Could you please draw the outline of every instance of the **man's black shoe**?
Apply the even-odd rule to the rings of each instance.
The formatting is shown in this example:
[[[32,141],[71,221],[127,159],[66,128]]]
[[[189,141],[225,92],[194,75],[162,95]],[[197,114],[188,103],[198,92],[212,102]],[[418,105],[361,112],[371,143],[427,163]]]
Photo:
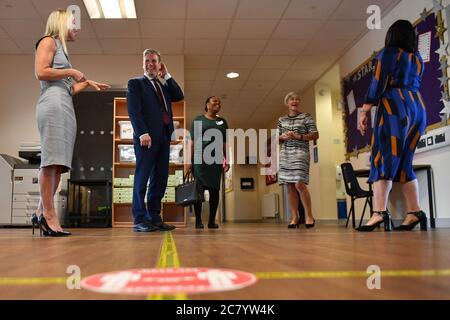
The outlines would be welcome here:
[[[166,224],[162,222],[158,223],[153,223],[153,226],[158,229],[156,230],[165,231],[170,231],[176,228],[175,226]]]
[[[211,229],[218,229],[219,227],[219,225],[214,223],[208,223],[208,228]]]
[[[159,228],[149,223],[139,223],[135,225],[133,229],[134,229],[135,232],[153,232],[159,230]]]

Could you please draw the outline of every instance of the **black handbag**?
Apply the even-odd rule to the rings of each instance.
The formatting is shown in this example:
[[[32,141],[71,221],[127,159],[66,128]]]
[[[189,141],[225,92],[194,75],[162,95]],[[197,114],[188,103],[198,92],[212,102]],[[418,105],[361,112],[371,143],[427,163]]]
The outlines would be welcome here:
[[[192,175],[187,172],[183,179],[183,184],[179,185],[175,187],[175,199],[176,205],[186,207],[197,203],[201,203],[205,201],[204,194],[204,190],[200,182],[194,179]]]

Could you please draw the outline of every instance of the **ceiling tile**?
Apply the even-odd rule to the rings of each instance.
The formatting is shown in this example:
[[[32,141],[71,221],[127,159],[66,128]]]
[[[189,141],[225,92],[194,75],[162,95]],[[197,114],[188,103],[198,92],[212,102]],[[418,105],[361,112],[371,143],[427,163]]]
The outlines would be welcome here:
[[[2,0],[0,3],[1,8],[0,13],[0,19],[39,19],[41,18],[36,10],[34,5],[28,0],[12,0],[8,1]]]
[[[330,18],[335,19],[347,19],[366,20],[368,16],[366,12],[368,5],[376,5],[380,6],[382,14],[386,13],[382,10],[388,8],[392,4],[400,1],[388,0],[343,0],[340,5]]]
[[[240,0],[238,9],[236,15],[236,19],[276,19],[280,18],[287,6],[290,0]]]
[[[183,20],[158,20],[154,19],[150,20],[149,19],[139,20],[140,30],[143,38],[149,38],[172,39],[184,39],[185,21]]]
[[[229,37],[231,39],[267,39],[269,38],[278,22],[278,20],[234,20]]]
[[[228,40],[225,47],[224,53],[231,55],[257,55],[261,54],[268,40]]]
[[[245,83],[245,81],[233,79],[225,79],[227,80],[215,81],[211,90],[214,92],[219,92],[225,90],[238,90],[242,89],[242,88]]]
[[[12,19],[10,20],[0,20],[0,24],[3,28],[12,38],[17,39],[34,39],[38,40],[43,35],[45,30],[45,26],[41,19],[32,19],[22,20]]]
[[[343,52],[343,50],[347,48],[353,41],[348,39],[347,40],[343,39],[328,39],[324,42],[319,36],[317,38],[311,41],[302,53],[306,55],[317,55],[328,54],[331,52],[338,56]]]
[[[255,91],[259,90],[264,91],[272,90],[277,83],[277,81],[266,79],[267,80],[253,81],[247,81],[243,89],[247,91],[247,90],[251,91]]]
[[[8,39],[2,39],[0,42],[0,54],[20,54],[21,52],[21,50],[12,40]]]
[[[183,40],[179,39],[157,39],[144,38],[142,41],[143,48],[154,48],[160,52],[164,55],[169,54],[183,54]]]
[[[258,56],[240,56],[224,55],[220,63],[220,67],[225,69],[230,68],[239,68],[250,69],[254,67],[258,59]]]
[[[296,58],[296,56],[277,56],[273,55],[275,56],[261,56],[257,63],[256,68],[261,69],[287,69],[289,68]]]
[[[233,18],[236,7],[238,0],[189,0],[188,3],[187,19],[209,19],[213,18],[218,19],[226,19]]]
[[[268,80],[269,79],[275,81],[276,81],[280,80],[286,71],[287,70],[279,69],[254,69],[251,73],[249,77],[249,80],[256,81]]]
[[[75,42],[68,42],[68,49],[69,55],[78,54],[102,54],[102,50],[97,40],[93,39],[79,39]]]
[[[138,19],[146,19],[150,18],[163,19],[185,19],[186,5],[186,0],[154,0],[150,1],[146,0],[135,0],[135,5]]]
[[[99,39],[100,38],[119,38],[117,39],[126,38],[140,38],[139,27],[137,20],[123,20],[109,19],[107,20],[91,20],[92,25]]]
[[[273,34],[272,39],[309,39],[313,38],[325,21],[322,20],[282,20]]]
[[[298,57],[292,66],[292,69],[325,69],[332,65],[336,60],[338,58],[334,56],[333,55],[329,53],[326,55],[302,55]]]
[[[77,35],[77,39],[94,39],[97,37],[93,28],[90,20],[81,20],[81,28]]]
[[[186,26],[185,39],[226,39],[231,25],[231,20],[214,20],[186,20]]]
[[[285,94],[292,91],[300,92],[307,83],[308,85],[309,81],[300,80],[298,81],[287,80],[283,80],[278,82],[277,86],[275,88],[276,91],[285,91]]]
[[[309,40],[301,39],[277,40],[271,39],[268,43],[264,51],[264,55],[297,55],[301,53],[301,52],[306,46]]]
[[[216,73],[216,69],[187,69],[186,67],[185,72],[185,81],[197,80],[204,81],[213,81]]]
[[[316,69],[309,69],[303,70],[299,69],[295,70],[291,70],[287,71],[283,78],[283,80],[315,80],[326,70],[324,69],[320,69],[314,68]]]
[[[3,30],[3,27],[2,29],[0,25],[0,39],[7,38],[9,38],[8,34]]]
[[[201,91],[205,90],[207,91],[209,90],[212,84],[212,81],[186,81],[185,88],[186,86],[186,92],[190,91],[188,90]]]
[[[220,55],[185,55],[185,67],[188,68],[196,69],[205,68],[207,69],[212,68],[216,68],[218,65],[220,59]]]
[[[198,54],[205,55],[222,54],[225,43],[225,40],[205,40],[189,39],[185,39],[185,54]]]
[[[16,39],[15,42],[18,47],[22,50],[22,53],[27,54],[33,54],[34,56],[35,50],[36,39]]]
[[[330,15],[337,7],[342,0],[293,0],[290,4],[283,17],[285,19],[327,19]]]
[[[270,90],[271,89],[263,90],[259,90],[261,89],[254,90],[250,88],[248,90],[247,88],[248,82],[247,84],[241,92],[237,98],[238,101],[244,101],[249,104],[255,105],[259,105],[265,98],[266,97]]]
[[[320,31],[320,35],[328,39],[356,39],[360,37],[363,32],[367,32],[366,20],[334,20],[328,22]]]
[[[48,17],[51,12],[60,8],[63,9],[67,9],[71,5],[77,5],[80,9],[81,16],[81,20],[89,19],[89,16],[86,10],[84,5],[83,0],[44,0],[46,1],[40,0],[32,0],[33,5],[41,17],[46,21]],[[13,1],[16,2],[16,0]]]
[[[140,39],[100,39],[101,44],[103,49],[106,54],[142,54],[143,50]]]

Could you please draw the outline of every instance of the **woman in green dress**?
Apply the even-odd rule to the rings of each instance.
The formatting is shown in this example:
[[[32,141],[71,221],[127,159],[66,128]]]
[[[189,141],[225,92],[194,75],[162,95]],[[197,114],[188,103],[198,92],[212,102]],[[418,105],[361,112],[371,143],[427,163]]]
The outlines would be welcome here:
[[[221,108],[221,102],[219,98],[215,96],[210,96],[205,103],[205,113],[195,118],[192,123],[190,131],[191,141],[191,153],[193,156],[192,164],[188,164],[187,171],[192,173],[194,177],[202,184],[203,188],[209,192],[210,214],[208,228],[216,230],[219,226],[215,222],[219,199],[220,184],[223,170],[228,171],[229,167],[225,159],[227,154],[226,133],[228,126],[226,120],[218,115]],[[202,203],[194,205],[196,220],[195,227],[199,229],[204,229],[201,217]]]

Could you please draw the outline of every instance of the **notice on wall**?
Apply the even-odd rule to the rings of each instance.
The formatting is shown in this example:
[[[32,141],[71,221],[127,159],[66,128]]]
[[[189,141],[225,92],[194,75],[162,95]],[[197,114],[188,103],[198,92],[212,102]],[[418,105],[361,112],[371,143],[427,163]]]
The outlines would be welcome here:
[[[424,63],[426,63],[430,62],[431,42],[431,31],[418,35],[418,50],[423,59]]]

